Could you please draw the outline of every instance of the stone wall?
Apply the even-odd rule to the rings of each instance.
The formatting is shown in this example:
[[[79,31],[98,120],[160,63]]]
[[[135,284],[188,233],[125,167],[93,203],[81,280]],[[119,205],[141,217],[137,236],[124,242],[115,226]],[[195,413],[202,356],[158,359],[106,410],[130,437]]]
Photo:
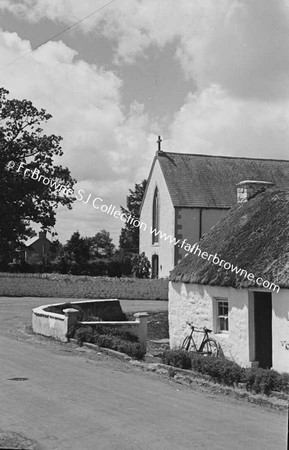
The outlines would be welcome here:
[[[138,337],[139,343],[145,346],[147,345],[147,321],[148,315],[146,312],[134,313],[135,321],[107,321],[95,322],[91,321],[87,322],[79,322],[83,325],[87,325],[97,330],[97,327],[102,327],[107,326],[112,327],[116,329],[121,329],[122,331],[126,331]]]
[[[44,308],[45,311],[65,315],[64,310],[73,307],[79,311],[78,317],[84,317],[80,320],[85,320],[88,316],[91,320],[97,320],[106,321],[110,320],[115,321],[121,321],[126,320],[126,316],[123,312],[120,303],[118,299],[107,299],[105,300],[98,300],[100,301],[90,300],[86,301],[76,302],[63,303],[49,306]],[[91,319],[93,317],[97,318],[99,319]]]
[[[89,302],[72,302],[68,305],[64,303],[49,305],[43,305],[32,310],[32,328],[35,333],[55,338],[64,342],[68,342],[68,336],[77,323],[97,328],[98,326],[105,327],[103,326],[115,327],[131,333],[137,336],[140,343],[146,347],[147,339],[147,320],[148,314],[144,312],[134,314],[135,321],[120,320],[119,318],[124,316],[120,305],[119,300],[113,299],[108,300],[93,300]],[[98,312],[106,311],[106,321],[79,321],[79,306],[82,311],[87,310]],[[51,312],[56,306],[61,313]],[[116,310],[118,313],[118,319],[114,319]],[[108,313],[111,309],[111,315]]]
[[[144,300],[168,300],[168,280],[164,279],[154,280],[149,279],[123,278],[95,277],[52,274],[18,274],[0,273],[0,296],[23,297],[42,297],[65,298],[89,298],[93,299],[100,298],[137,299]]]
[[[32,310],[32,328],[35,333],[55,338],[67,343],[68,323],[68,317],[64,315],[44,311],[42,307],[39,307]]]

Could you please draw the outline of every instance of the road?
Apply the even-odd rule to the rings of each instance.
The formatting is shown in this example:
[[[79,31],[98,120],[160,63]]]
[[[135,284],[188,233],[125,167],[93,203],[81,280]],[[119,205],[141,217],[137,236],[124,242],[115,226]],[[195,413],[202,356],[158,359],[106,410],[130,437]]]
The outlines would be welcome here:
[[[158,375],[140,371],[127,363],[110,358],[85,348],[77,348],[72,344],[64,344],[39,337],[25,335],[20,329],[14,335],[11,330],[13,304],[19,303],[17,320],[19,324],[27,312],[22,299],[1,299],[0,339],[0,429],[21,433],[39,443],[38,449],[73,450],[189,450],[193,449],[214,450],[226,449],[239,450],[248,449],[277,450],[285,449],[286,427],[287,420],[286,416],[243,403],[204,393],[162,378]]]

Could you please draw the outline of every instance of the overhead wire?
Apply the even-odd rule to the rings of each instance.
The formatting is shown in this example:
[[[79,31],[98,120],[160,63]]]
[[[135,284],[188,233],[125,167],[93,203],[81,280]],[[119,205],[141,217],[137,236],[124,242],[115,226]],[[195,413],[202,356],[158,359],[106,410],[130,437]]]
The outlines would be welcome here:
[[[83,22],[98,12],[102,10],[112,4],[115,0],[111,0],[110,2],[97,9],[91,13],[84,17],[78,21],[67,27],[61,31],[50,37],[36,46],[31,48],[30,50],[16,58],[0,68],[0,71],[4,69],[18,61],[37,49],[43,45],[44,45],[53,39],[54,39],[59,36]]]

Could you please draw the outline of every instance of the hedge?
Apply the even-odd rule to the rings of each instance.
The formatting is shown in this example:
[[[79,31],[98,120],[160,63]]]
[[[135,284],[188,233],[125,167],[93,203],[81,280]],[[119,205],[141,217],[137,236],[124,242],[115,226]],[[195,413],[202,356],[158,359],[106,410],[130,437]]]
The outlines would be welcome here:
[[[84,326],[82,325],[77,328],[74,333],[71,337],[75,337],[77,340],[79,345],[82,345],[83,342],[87,342],[95,344],[101,347],[112,349],[126,354],[134,358],[139,360],[143,359],[146,353],[146,350],[143,345],[140,344],[137,337],[126,331],[122,330],[118,330],[112,327],[100,326],[96,329],[90,326]]]
[[[168,279],[148,279],[126,278],[99,277],[53,274],[22,274],[0,273],[0,296],[23,297],[42,297],[65,298],[79,298],[83,299],[87,298],[91,299],[102,298],[164,300],[168,299]]]
[[[274,391],[282,392],[289,394],[289,373],[279,373],[275,370],[258,368],[259,369],[247,368],[243,368],[233,361],[223,358],[217,358],[213,356],[205,356],[195,353],[188,353],[181,349],[169,350],[164,351],[161,357],[163,363],[169,365],[185,369],[191,369],[197,372],[210,376],[215,380],[229,386],[233,386],[238,383],[245,383],[248,391],[259,394],[259,393],[269,395]]]

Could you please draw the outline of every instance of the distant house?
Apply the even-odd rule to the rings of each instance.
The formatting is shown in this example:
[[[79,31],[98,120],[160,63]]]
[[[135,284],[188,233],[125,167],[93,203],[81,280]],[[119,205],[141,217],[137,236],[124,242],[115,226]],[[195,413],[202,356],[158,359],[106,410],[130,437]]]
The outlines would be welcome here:
[[[48,263],[55,255],[52,251],[52,243],[46,236],[46,231],[40,231],[38,237],[34,237],[25,242],[24,247],[24,259],[26,263],[31,264],[39,263],[41,262]]]
[[[286,189],[289,185],[289,161],[201,155],[157,151],[152,164],[144,197],[141,208],[140,220],[142,225],[140,229],[140,252],[144,252],[151,262],[153,278],[166,277],[174,267],[187,253],[186,247],[174,244],[173,239],[180,240],[186,239],[191,245],[197,242],[222,218],[227,215],[229,210],[236,202],[236,183],[247,179],[272,181],[279,188]],[[150,233],[154,229],[166,234],[163,238],[158,234]]]
[[[289,372],[289,190],[284,191],[269,187],[265,191],[257,193],[266,183],[243,182],[238,185],[238,202],[227,216],[217,223],[212,229],[199,243],[192,253],[182,260],[171,273],[169,287],[169,312],[170,344],[172,348],[180,346],[186,332],[186,320],[199,327],[206,326],[213,330],[213,335],[220,344],[225,355],[244,366],[272,367],[277,370]]]

